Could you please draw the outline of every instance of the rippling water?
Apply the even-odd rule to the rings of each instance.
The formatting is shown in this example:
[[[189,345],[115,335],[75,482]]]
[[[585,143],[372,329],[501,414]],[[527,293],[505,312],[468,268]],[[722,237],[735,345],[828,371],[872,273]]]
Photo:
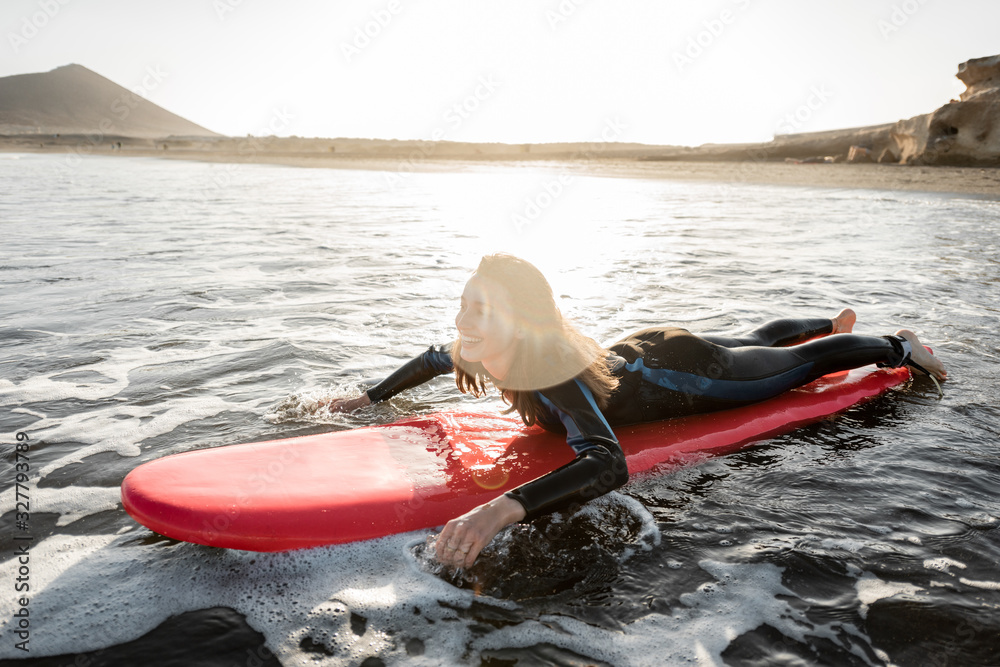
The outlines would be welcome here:
[[[244,615],[283,664],[451,664],[858,664],[995,664],[1000,648],[1000,407],[997,400],[1000,207],[996,201],[936,195],[597,178],[537,168],[466,167],[461,173],[404,174],[128,159],[0,155],[0,419],[4,440],[0,611],[6,619],[17,610],[15,542],[14,433],[30,436],[31,657],[87,651],[135,639],[181,612],[225,605]],[[450,334],[458,295],[480,255],[509,250],[537,263],[551,279],[565,312],[602,343],[646,325],[672,324],[700,332],[737,332],[778,316],[831,315],[847,304],[859,311],[859,333],[890,333],[902,325],[915,329],[950,366],[943,400],[921,379],[836,418],[670,474],[639,479],[572,518],[563,543],[540,545],[528,527],[507,530],[472,572],[458,578],[436,571],[418,547],[426,533],[284,554],[237,553],[159,539],[127,517],[118,501],[118,484],[143,461],[186,450],[393,421],[403,415],[476,405],[444,377],[354,416],[317,414],[315,399],[352,393]],[[0,657],[21,657],[7,623]]]

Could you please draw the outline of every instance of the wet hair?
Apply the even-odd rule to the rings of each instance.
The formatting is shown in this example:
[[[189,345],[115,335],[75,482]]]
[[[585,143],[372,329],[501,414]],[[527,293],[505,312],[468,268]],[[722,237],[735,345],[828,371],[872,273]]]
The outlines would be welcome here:
[[[606,360],[608,351],[592,339],[582,334],[564,317],[556,304],[550,285],[540,271],[530,263],[505,252],[484,256],[473,276],[481,278],[487,292],[506,300],[522,336],[516,341],[517,348],[511,368],[503,381],[493,377],[480,362],[469,362],[461,359],[461,337],[454,342],[451,353],[455,368],[456,384],[461,392],[483,397],[491,384],[500,389],[503,399],[512,406],[507,412],[516,410],[527,425],[534,425],[545,410],[534,392],[577,378],[591,390],[599,408],[606,409],[611,393],[618,387],[618,379],[609,371]]]

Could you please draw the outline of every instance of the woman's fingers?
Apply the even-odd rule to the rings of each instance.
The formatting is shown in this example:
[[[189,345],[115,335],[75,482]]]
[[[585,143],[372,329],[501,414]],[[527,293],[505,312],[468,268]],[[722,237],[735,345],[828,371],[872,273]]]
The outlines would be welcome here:
[[[446,565],[455,566],[459,559],[461,553],[460,549],[466,549],[464,542],[465,525],[463,519],[455,519],[447,523],[441,533],[438,537],[435,546],[435,556],[438,561]]]
[[[525,516],[525,510],[520,503],[506,496],[501,496],[471,510],[464,515],[448,522],[437,537],[434,547],[436,559],[443,564],[457,568],[471,566],[485,546],[508,524],[522,520]]]
[[[360,407],[360,403],[359,399],[350,399],[341,398],[337,399],[331,399],[327,404],[328,409],[332,412],[351,412]]]
[[[438,560],[453,567],[464,567],[471,566],[482,549],[492,536],[484,540],[482,535],[476,534],[479,527],[475,518],[468,520],[460,518],[449,522],[438,541],[439,548],[438,555]],[[444,531],[448,531],[447,536]]]
[[[331,412],[352,412],[358,409],[371,405],[371,401],[366,392],[355,398],[338,398],[329,400],[325,404]]]
[[[485,544],[480,544],[471,543],[459,547],[455,561],[455,567],[463,568],[472,566]]]
[[[488,503],[472,510],[463,516],[448,522],[437,539],[435,547],[435,558],[443,564],[458,568],[471,566],[482,550],[508,522],[498,513],[495,505]]]
[[[472,565],[489,539],[484,540],[481,536],[475,535],[474,529],[470,528],[469,523],[461,520],[452,520],[438,537],[435,547],[435,555],[438,561],[448,566],[457,568],[468,567]]]

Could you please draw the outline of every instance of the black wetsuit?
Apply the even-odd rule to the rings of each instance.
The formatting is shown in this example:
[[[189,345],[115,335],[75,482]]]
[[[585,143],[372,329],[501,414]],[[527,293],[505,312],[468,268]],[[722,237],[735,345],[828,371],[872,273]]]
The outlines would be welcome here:
[[[832,324],[830,319],[783,320],[768,323],[743,337],[696,336],[681,328],[654,328],[641,330],[610,346],[607,364],[620,383],[602,412],[588,387],[577,378],[536,392],[539,402],[548,409],[537,420],[544,429],[567,433],[567,443],[577,455],[572,462],[506,493],[526,507],[526,521],[591,500],[624,484],[629,479],[625,458],[611,427],[714,411],[766,400],[826,374],[876,363],[897,367],[909,360],[909,344],[896,338],[841,334],[786,347],[831,332]],[[374,404],[453,369],[450,345],[433,346],[366,392]]]

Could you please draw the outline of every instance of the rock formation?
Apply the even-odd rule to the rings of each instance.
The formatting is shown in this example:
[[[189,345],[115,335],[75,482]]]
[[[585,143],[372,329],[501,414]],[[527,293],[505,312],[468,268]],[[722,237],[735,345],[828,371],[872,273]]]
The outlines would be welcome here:
[[[638,159],[665,161],[746,161],[761,162],[782,160],[799,163],[859,162],[897,163],[915,165],[1000,166],[1000,55],[966,61],[959,66],[957,76],[968,88],[959,98],[931,113],[883,125],[816,132],[781,135],[766,143],[720,145],[708,144],[695,148],[675,148],[644,156]]]
[[[959,66],[957,76],[967,87],[958,100],[954,100],[931,113],[896,122],[891,132],[895,152],[902,164],[949,165],[973,165],[1000,166],[1000,55],[968,60]]]

